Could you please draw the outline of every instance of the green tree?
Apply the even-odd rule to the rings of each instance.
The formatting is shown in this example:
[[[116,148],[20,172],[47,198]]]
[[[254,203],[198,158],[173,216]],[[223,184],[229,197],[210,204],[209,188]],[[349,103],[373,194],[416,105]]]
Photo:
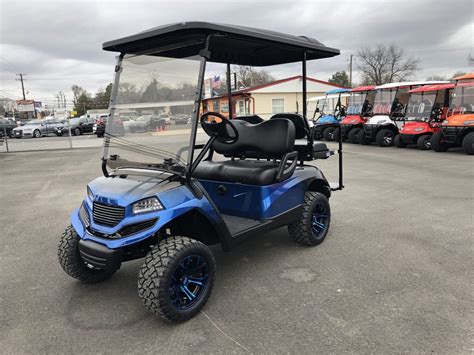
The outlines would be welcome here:
[[[110,98],[112,89],[112,83],[109,83],[103,92],[101,89],[96,95],[94,99],[94,104],[95,108],[102,109],[107,109],[109,105]]]
[[[350,87],[349,79],[348,75],[346,71],[337,71],[337,72],[332,75],[332,77],[327,81],[330,82],[330,83],[345,87]]]
[[[153,79],[148,86],[147,86],[142,95],[142,102],[158,102],[160,98],[160,94],[158,88],[158,81],[155,79]]]
[[[89,109],[94,108],[94,102],[93,100],[88,93],[84,91],[76,100],[74,109],[77,113],[77,117],[85,114]]]

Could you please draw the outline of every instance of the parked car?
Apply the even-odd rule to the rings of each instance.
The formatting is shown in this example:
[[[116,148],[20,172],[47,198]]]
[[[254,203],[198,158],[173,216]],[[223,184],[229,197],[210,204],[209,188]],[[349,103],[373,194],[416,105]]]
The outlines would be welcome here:
[[[12,130],[12,133],[15,138],[29,137],[38,138],[49,135],[50,134],[54,134],[58,128],[64,126],[66,122],[65,120],[60,120],[53,118],[49,119],[39,120],[34,120],[28,121],[25,125],[17,127]]]
[[[70,128],[72,134],[77,136],[81,135],[85,133],[93,133],[93,126],[95,122],[95,119],[88,117],[80,117],[71,119],[69,122],[69,125],[58,126],[55,131],[56,135],[61,136],[67,132]]]
[[[158,129],[162,129],[167,125],[166,120],[157,116],[141,116],[135,121],[129,125],[130,132],[146,132],[155,131],[158,127]]]
[[[13,129],[17,127],[16,121],[15,123],[14,121],[1,117],[0,118],[0,137],[9,136],[9,137],[13,137]]]
[[[171,117],[167,114],[161,114],[157,117],[165,121],[167,125],[170,125],[171,123]]]
[[[95,129],[94,130],[95,135],[96,133],[97,138],[102,138],[105,134],[106,126],[108,115],[105,117],[101,117],[97,119],[95,124],[94,125]],[[125,130],[124,126],[123,121],[122,119],[117,117],[113,121],[113,132],[106,132],[117,136],[122,136],[125,134]]]
[[[105,123],[109,115],[110,114],[102,114],[104,115],[100,115],[97,119],[96,117],[95,122],[93,126],[93,130],[92,132],[97,135],[97,126],[103,124],[105,128]],[[102,132],[101,131],[103,137],[103,130]]]
[[[177,125],[185,125],[189,123],[190,123],[191,117],[188,115],[176,115],[171,118],[173,122]]]
[[[133,118],[128,116],[120,115],[119,114],[119,119],[120,119],[123,125],[125,133],[126,132],[130,132],[130,127],[135,121],[137,117],[133,117]]]

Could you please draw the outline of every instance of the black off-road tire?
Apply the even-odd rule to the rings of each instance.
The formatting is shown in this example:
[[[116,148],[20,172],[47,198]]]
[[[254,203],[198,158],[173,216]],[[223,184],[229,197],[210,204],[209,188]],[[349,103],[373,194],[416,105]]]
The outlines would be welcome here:
[[[335,128],[333,127],[328,127],[323,130],[322,135],[323,139],[327,141],[332,141],[332,134]]]
[[[448,150],[449,149],[449,145],[445,142],[445,138],[443,133],[444,132],[440,131],[434,134],[431,138],[431,149],[437,152],[444,152]]]
[[[215,260],[211,251],[207,246],[200,242],[191,238],[174,236],[160,241],[147,255],[138,275],[138,293],[145,307],[155,314],[169,321],[178,322],[186,321],[198,314],[207,301],[212,291],[215,275]],[[169,290],[172,276],[181,260],[190,255],[198,255],[204,257],[207,263],[208,269],[208,283],[204,293],[196,304],[190,308],[185,310],[179,310],[172,305]]]
[[[307,246],[315,246],[323,242],[329,230],[330,224],[330,207],[328,198],[323,193],[308,191],[305,195],[303,210],[300,219],[288,225],[288,229],[290,237],[296,243]],[[327,224],[325,229],[322,234],[316,237],[313,233],[312,228],[312,219],[313,211],[318,203],[322,203],[326,206],[328,215]]]
[[[352,128],[348,133],[348,141],[353,144],[357,144],[359,143],[358,138],[359,131],[362,129],[357,127],[356,128]]]
[[[401,139],[400,134],[399,134],[395,136],[394,141],[394,145],[399,148],[403,148],[407,147],[407,144]]]
[[[421,136],[417,139],[417,147],[421,150],[427,150],[431,149],[431,136],[430,134],[426,134]]]
[[[474,155],[474,132],[470,132],[464,137],[462,143],[462,147],[466,155]]]
[[[371,141],[370,140],[366,138],[365,131],[366,130],[362,129],[358,132],[357,138],[358,142],[363,145],[370,145],[371,143]]]
[[[111,270],[94,269],[88,266],[82,259],[79,252],[79,237],[71,225],[66,229],[60,239],[58,247],[58,259],[61,266],[68,275],[85,283],[97,283],[108,279],[119,269]]]
[[[381,147],[388,147],[393,145],[394,143],[395,134],[392,130],[388,129],[382,129],[377,133],[376,138],[376,143]]]
[[[340,127],[337,127],[333,130],[332,135],[332,140],[336,142],[339,142],[339,138],[340,132],[341,132]]]

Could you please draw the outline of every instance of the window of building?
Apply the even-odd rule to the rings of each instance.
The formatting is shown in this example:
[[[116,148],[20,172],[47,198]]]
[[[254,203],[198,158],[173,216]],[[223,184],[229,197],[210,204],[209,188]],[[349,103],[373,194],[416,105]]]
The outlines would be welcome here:
[[[284,99],[272,99],[272,114],[275,114],[284,112]]]

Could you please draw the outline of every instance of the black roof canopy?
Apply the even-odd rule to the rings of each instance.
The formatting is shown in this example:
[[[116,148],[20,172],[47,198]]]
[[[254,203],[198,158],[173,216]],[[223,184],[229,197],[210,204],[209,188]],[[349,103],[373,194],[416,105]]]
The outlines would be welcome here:
[[[205,46],[208,39],[210,52],[208,60],[213,62],[257,66],[264,66],[296,62],[301,61],[305,51],[307,60],[331,57],[341,54],[338,49],[327,47],[315,39],[302,36],[297,36],[271,31],[242,26],[217,24],[202,22],[184,22],[154,28],[140,33],[104,43],[103,50],[134,54],[153,54],[166,57],[181,58],[197,55]]]

